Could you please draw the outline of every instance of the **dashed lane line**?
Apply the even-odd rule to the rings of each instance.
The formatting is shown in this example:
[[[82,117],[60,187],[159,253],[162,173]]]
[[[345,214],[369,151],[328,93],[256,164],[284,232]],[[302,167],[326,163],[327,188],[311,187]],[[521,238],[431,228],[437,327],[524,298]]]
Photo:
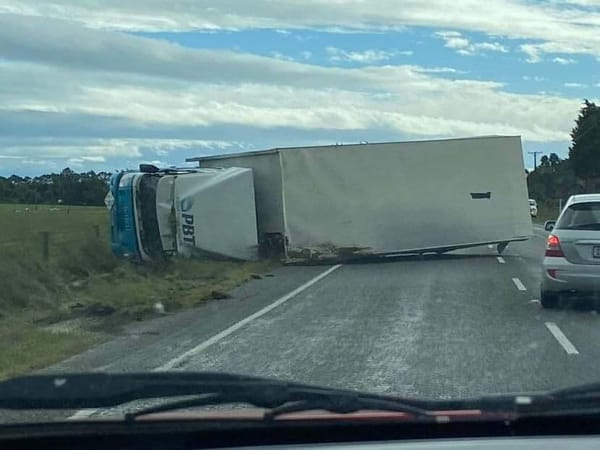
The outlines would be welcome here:
[[[526,291],[527,289],[521,281],[520,279],[515,277],[516,278],[512,278],[513,283],[514,283],[518,290],[522,291]]]
[[[576,348],[557,325],[553,322],[545,322],[545,325],[554,337],[563,348],[567,354],[580,354]]]

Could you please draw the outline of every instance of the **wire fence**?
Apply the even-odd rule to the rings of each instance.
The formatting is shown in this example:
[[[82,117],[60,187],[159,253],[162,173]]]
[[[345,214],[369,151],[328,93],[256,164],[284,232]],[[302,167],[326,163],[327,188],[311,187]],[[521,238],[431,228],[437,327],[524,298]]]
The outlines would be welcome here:
[[[55,205],[0,204],[0,257],[10,258],[21,254],[25,256],[46,261],[70,248],[82,245],[91,239],[104,239],[108,241],[109,229],[109,221],[107,208],[95,207]]]
[[[26,239],[12,239],[9,241],[0,241],[0,253],[4,250],[13,253],[25,253],[32,254],[37,258],[44,262],[48,262],[51,258],[68,248],[83,244],[91,239],[108,239],[108,231],[99,225],[93,225],[84,229],[53,231],[39,231],[34,233]]]

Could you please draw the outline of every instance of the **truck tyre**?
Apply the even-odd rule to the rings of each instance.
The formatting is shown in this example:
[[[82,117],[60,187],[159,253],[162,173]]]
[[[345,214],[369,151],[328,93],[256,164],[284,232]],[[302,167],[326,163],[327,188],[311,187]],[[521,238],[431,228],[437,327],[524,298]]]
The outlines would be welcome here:
[[[558,305],[558,301],[559,299],[558,294],[542,290],[541,293],[541,304],[543,308],[549,309],[556,308]]]

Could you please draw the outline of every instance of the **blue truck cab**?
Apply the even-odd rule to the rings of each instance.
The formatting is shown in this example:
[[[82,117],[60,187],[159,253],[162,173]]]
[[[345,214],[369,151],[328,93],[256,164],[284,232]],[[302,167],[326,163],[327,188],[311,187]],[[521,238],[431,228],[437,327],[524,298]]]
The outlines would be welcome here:
[[[119,257],[130,258],[136,260],[140,260],[141,256],[138,245],[133,194],[133,184],[135,177],[135,172],[120,172],[111,176],[110,183],[110,194],[112,197],[112,204],[110,208],[111,232],[111,245],[113,253]]]
[[[108,198],[112,196],[111,215],[111,245],[113,253],[117,256],[137,261],[148,260],[163,255],[164,251],[159,229],[156,200],[158,183],[163,174],[154,172],[130,171],[125,171],[112,176],[110,182],[110,194]]]
[[[243,168],[205,169],[178,168],[160,169],[153,166],[142,164],[139,171],[126,171],[112,175],[110,182],[110,190],[104,202],[110,210],[112,251],[116,256],[140,262],[156,260],[173,255],[241,259],[255,259],[257,255],[257,232],[252,169]]]

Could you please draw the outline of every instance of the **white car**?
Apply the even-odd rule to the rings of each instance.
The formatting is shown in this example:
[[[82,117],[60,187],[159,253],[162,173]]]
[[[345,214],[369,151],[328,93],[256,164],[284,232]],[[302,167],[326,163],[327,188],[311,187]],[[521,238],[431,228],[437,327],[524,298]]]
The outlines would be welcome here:
[[[542,265],[541,300],[542,306],[549,308],[557,306],[560,294],[577,293],[596,298],[600,292],[600,194],[571,195],[557,221],[546,221],[544,229],[551,232],[547,239],[547,245]]]
[[[530,214],[532,217],[536,217],[538,213],[538,208],[536,200],[532,199],[529,199],[529,206]]]

